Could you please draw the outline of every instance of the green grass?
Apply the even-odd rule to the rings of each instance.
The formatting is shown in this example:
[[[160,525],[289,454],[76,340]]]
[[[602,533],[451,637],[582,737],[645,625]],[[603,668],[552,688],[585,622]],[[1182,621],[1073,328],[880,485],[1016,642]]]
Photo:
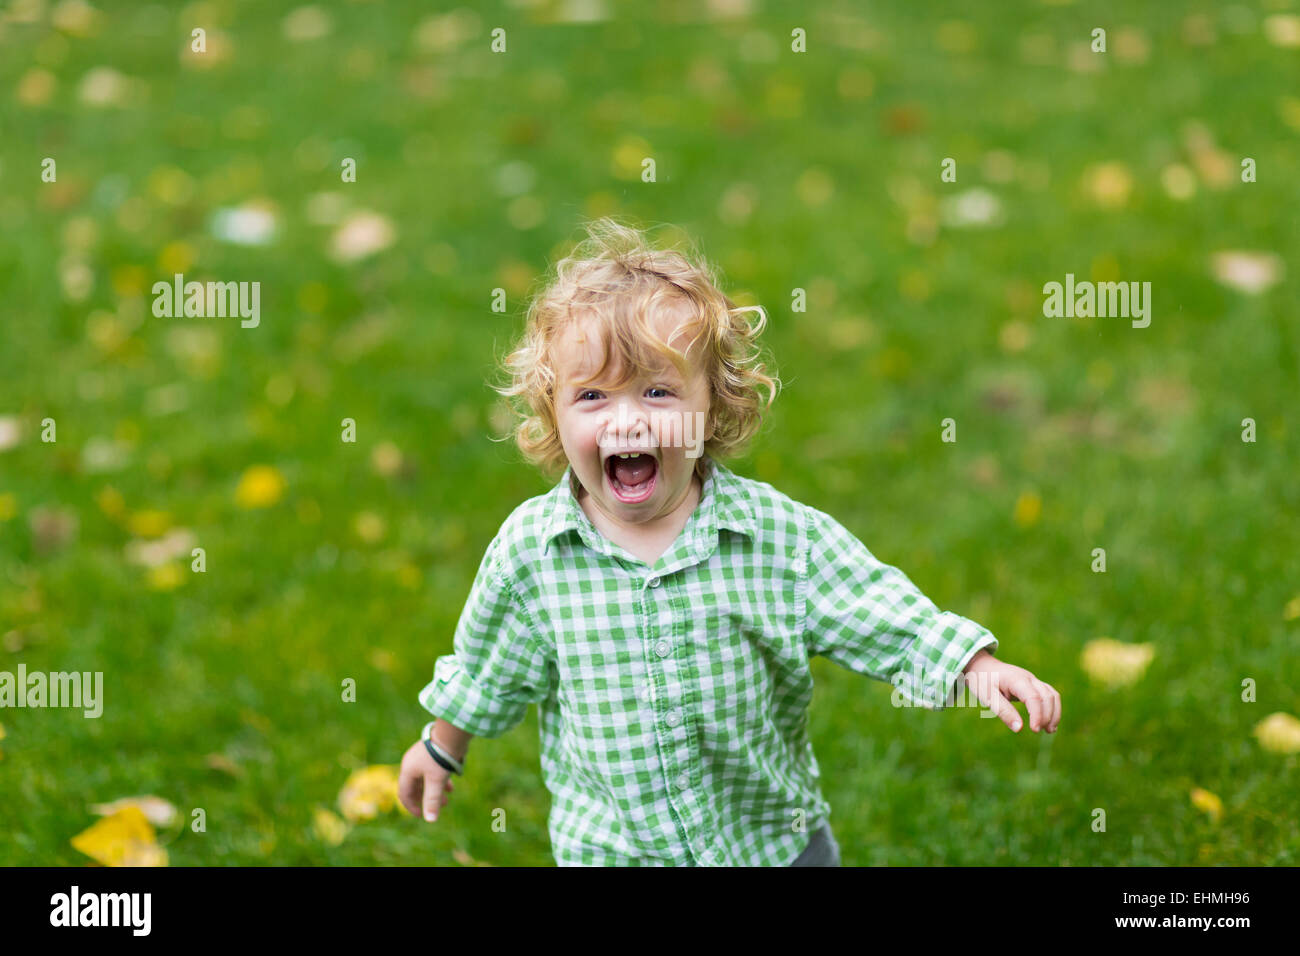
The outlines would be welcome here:
[[[94,821],[87,804],[148,792],[207,813],[206,833],[183,830],[166,844],[173,865],[453,863],[452,849],[498,865],[551,865],[534,714],[503,739],[477,741],[439,824],[396,815],[357,826],[337,848],[312,835],[312,807],[331,807],[352,768],[398,761],[427,718],[415,700],[451,635],[484,547],[515,504],[549,486],[492,433],[494,360],[518,331],[527,294],[585,217],[607,212],[676,227],[722,267],[730,295],[770,310],[769,345],[786,386],[750,455],[728,464],[834,515],[943,608],[979,620],[1001,639],[1000,655],[1048,680],[1063,696],[1061,731],[1045,738],[963,711],[894,710],[888,689],[818,659],[811,728],[844,864],[1249,865],[1298,863],[1297,757],[1262,751],[1250,730],[1270,712],[1298,713],[1297,621],[1282,612],[1297,593],[1297,231],[1295,51],[1269,44],[1260,25],[1278,4],[917,6],[772,6],[750,21],[553,24],[515,7],[489,8],[444,50],[413,39],[436,11],[423,4],[337,4],[328,37],[292,44],[265,4],[223,2],[173,9],[105,6],[87,37],[52,29],[48,15],[0,27],[0,415],[23,420],[23,440],[0,455],[0,495],[14,496],[0,538],[0,669],[104,671],[105,714],[3,709],[0,864],[84,864],[68,840]],[[178,241],[193,253],[186,278],[261,281],[261,327],[241,330],[236,320],[153,318],[149,293]],[[131,512],[163,509],[207,551],[207,572],[161,592],[123,554],[131,535],[96,503],[107,485]],[[1140,331],[1121,319],[1044,319],[1040,287],[1069,273],[1152,282],[1153,323]],[[333,226],[312,224],[308,202],[322,192],[392,220],[397,241],[374,257],[341,265],[325,255]],[[1147,675],[1124,691],[1093,687],[1078,666],[1083,643],[1099,635],[1157,646]],[[1187,122],[1203,122],[1231,163],[1231,181],[1177,201],[1160,184],[1168,164],[1189,164]],[[1226,248],[1279,254],[1286,277],[1257,298],[1215,283],[1207,258]],[[213,211],[258,198],[275,203],[280,233],[263,249],[221,243],[208,228]],[[942,199],[980,186],[1000,199],[1001,226],[908,233],[909,217],[936,218]],[[234,487],[251,464],[273,464],[288,480],[284,499],[266,511],[237,508]],[[1124,206],[1100,207],[1081,184],[1090,167],[1122,162],[1133,182]],[[107,65],[134,81],[122,106],[98,108],[77,98],[86,73]],[[70,538],[44,549],[31,520],[44,507],[76,518]],[[206,70],[181,63],[193,26],[228,55]],[[500,188],[508,162],[530,167],[532,206]],[[120,440],[120,467],[89,471],[86,446]],[[398,446],[408,467],[386,478],[370,466],[379,443]],[[723,214],[721,197],[741,183],[757,198],[749,218]],[[1193,786],[1219,794],[1225,813],[1216,825],[1188,801]],[[81,297],[59,279],[69,260],[85,263],[94,285]],[[1041,496],[1042,518],[1027,528],[1012,521],[1021,494]],[[353,529],[361,510],[385,520],[383,538],[367,543]],[[1011,153],[1010,181],[987,179],[989,152]],[[1146,39],[1145,61],[1120,56],[1125,27]],[[807,202],[808,169],[832,182],[826,202]],[[639,181],[640,139],[657,161],[658,182]],[[1109,29],[1110,53],[1085,51],[1093,26]],[[1258,160],[1258,183],[1236,181],[1240,156]],[[488,53],[486,34],[506,26],[508,54]],[[788,53],[792,27],[808,30],[808,53]],[[939,182],[940,160],[958,159],[958,183]],[[342,157],[358,159],[357,183],[339,182]],[[791,289],[809,289],[808,312],[791,313]],[[1107,548],[1107,574],[1089,571],[1094,547]],[[496,287],[508,290],[508,314],[489,311]],[[39,181],[45,156],[57,159],[57,183]],[[45,417],[57,420],[57,443],[38,441]],[[1029,337],[1022,350],[1004,345],[1008,325]],[[1240,441],[1242,418],[1258,422],[1258,442]],[[959,441],[940,443],[940,421],[952,417]],[[357,443],[339,441],[343,418],[356,419]],[[206,755],[223,754],[239,773],[211,769]],[[1257,703],[1240,701],[1243,679],[1257,682]],[[78,254],[68,238],[90,230],[96,238]],[[357,681],[357,703],[340,700],[346,677]],[[1092,832],[1093,809],[1106,809],[1107,832]]]

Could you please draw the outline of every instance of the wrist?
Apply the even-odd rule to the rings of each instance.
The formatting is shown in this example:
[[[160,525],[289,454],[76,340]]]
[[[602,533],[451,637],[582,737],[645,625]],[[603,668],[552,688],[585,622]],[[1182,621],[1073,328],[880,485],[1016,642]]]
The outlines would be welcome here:
[[[463,741],[449,742],[446,735],[439,734],[438,729],[439,720],[434,720],[425,725],[422,732],[423,739],[428,740],[454,758],[458,762],[463,763],[467,754],[467,742]]]

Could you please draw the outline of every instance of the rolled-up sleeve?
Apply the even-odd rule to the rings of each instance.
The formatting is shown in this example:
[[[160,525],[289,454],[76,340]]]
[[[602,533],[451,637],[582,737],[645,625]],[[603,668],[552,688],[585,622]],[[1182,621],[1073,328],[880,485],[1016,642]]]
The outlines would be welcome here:
[[[488,547],[455,630],[452,653],[436,659],[433,680],[419,694],[420,703],[431,714],[474,736],[497,737],[518,725],[525,717],[528,705],[545,699],[549,695],[554,672],[518,596],[499,567],[496,557],[501,539],[497,539]]]
[[[983,647],[995,652],[998,643],[993,634],[979,624],[950,612],[942,612],[897,568],[879,562],[857,538],[827,514],[808,507],[807,587],[804,636],[810,656],[822,655],[844,668],[891,684],[913,706],[936,710],[955,704],[958,678],[973,656]]]

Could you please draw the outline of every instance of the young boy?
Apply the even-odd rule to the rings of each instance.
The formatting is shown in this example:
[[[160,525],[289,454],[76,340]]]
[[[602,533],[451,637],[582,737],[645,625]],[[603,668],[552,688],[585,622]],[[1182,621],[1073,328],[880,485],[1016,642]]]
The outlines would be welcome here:
[[[515,508],[487,549],[454,635],[454,653],[440,657],[419,702],[437,718],[404,756],[399,783],[401,802],[414,815],[436,820],[474,736],[497,737],[521,722],[530,703],[539,705],[542,774],[553,798],[548,826],[557,865],[839,865],[807,727],[813,687],[808,660],[818,653],[862,675],[893,683],[911,703],[935,710],[953,704],[963,680],[1015,732],[1021,719],[1008,697],[1026,702],[1032,730],[1055,732],[1060,719],[1060,694],[1029,672],[996,659],[997,638],[975,622],[938,610],[899,569],[883,564],[833,518],[718,463],[752,438],[779,385],[759,363],[755,341],[766,320],[761,307],[739,308],[720,291],[708,266],[697,268],[678,252],[654,250],[635,229],[604,219],[592,225],[590,242],[559,263],[555,279],[530,306],[525,337],[507,361],[514,380],[500,392],[522,403],[515,438],[526,457],[553,473],[566,466],[557,486]]]

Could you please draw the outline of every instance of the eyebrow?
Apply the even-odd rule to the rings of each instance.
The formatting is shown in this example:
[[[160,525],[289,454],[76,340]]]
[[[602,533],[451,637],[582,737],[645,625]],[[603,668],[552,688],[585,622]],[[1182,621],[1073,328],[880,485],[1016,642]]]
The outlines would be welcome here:
[[[685,383],[680,374],[674,368],[668,367],[650,373],[645,376],[648,380],[666,382],[683,387]],[[581,369],[571,373],[565,377],[565,387],[599,388],[597,384],[592,384],[590,378],[584,378],[579,373]],[[607,379],[612,379],[612,376],[607,376]]]

